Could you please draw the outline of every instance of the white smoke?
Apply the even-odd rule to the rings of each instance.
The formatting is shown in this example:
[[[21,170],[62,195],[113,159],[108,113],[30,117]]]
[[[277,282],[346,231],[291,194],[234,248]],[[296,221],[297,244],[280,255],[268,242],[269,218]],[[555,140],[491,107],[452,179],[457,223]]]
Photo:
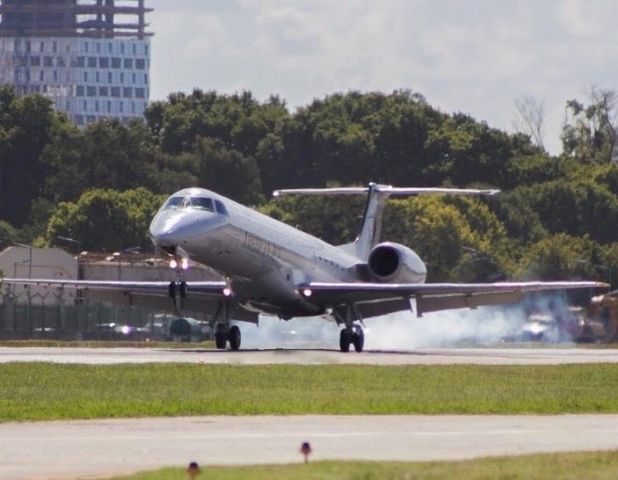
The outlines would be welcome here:
[[[260,315],[259,326],[243,323],[238,324],[242,332],[242,349],[262,349],[289,348],[300,349],[319,348],[332,349],[338,346],[340,329],[334,322],[318,317],[297,318],[287,321],[281,320],[276,317]]]
[[[507,342],[522,340],[522,330],[528,319],[528,314],[536,312],[546,312],[558,315],[569,310],[565,297],[553,295],[527,296],[525,301],[518,305],[494,307],[482,307],[475,309],[460,309],[429,313],[419,317],[409,312],[402,312],[366,319],[364,325],[366,350],[383,350],[414,349],[440,347],[480,347],[493,346]],[[275,317],[261,316],[259,327],[249,324],[241,323],[243,348],[270,349],[278,348],[313,349],[338,349],[340,327],[333,322],[319,317],[301,318],[284,321]]]
[[[398,313],[384,316],[366,322],[365,337],[365,344],[367,349],[387,350],[394,349],[411,349],[441,347],[472,346],[489,346],[504,342],[506,339],[515,338],[521,329],[526,317],[521,309],[508,309],[493,307],[483,307],[473,310],[461,309],[429,313],[419,318],[409,313]]]
[[[368,319],[364,322],[365,342],[365,350],[384,350],[460,346],[483,346],[494,345],[516,335],[526,320],[522,310],[508,310],[496,308],[480,308],[476,310],[457,310],[427,314],[420,318],[410,312],[401,312]],[[288,321],[262,316],[259,327],[241,325],[243,337],[243,348],[318,348],[331,349],[338,348],[340,327],[333,322],[318,318],[299,318]]]

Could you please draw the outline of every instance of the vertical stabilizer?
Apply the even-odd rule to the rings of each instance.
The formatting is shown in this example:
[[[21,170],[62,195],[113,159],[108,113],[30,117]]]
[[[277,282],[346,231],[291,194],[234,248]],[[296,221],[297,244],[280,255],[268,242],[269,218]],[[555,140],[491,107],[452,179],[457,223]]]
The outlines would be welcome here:
[[[387,200],[390,195],[388,192],[390,187],[370,183],[368,187],[368,196],[362,223],[360,231],[354,243],[356,256],[365,262],[368,259],[371,249],[380,241],[383,213]]]

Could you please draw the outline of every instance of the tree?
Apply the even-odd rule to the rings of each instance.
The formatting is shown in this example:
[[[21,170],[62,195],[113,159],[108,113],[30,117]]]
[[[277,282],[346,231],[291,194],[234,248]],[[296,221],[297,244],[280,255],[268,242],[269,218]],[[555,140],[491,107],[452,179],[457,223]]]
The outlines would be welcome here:
[[[148,236],[148,227],[152,218],[164,200],[162,196],[155,195],[145,189],[141,188],[122,192],[98,189],[88,191],[81,195],[77,202],[61,202],[52,215],[47,227],[46,241],[50,245],[55,244],[59,235],[78,239],[86,250],[101,250],[110,252],[138,246],[144,251],[149,249],[152,245]]]
[[[199,140],[196,150],[196,154],[199,160],[199,174],[198,178],[201,186],[211,189],[244,204],[257,204],[262,200],[259,170],[255,158],[244,156],[238,151],[229,149],[219,140],[206,138]]]
[[[587,106],[575,99],[568,101],[566,105],[566,117],[562,135],[563,151],[565,155],[573,156],[586,163],[607,163],[611,161],[616,147],[616,117],[618,113],[616,92],[612,90],[602,89],[593,87],[589,95],[590,104]]]
[[[507,163],[503,171],[504,180],[500,183],[503,188],[512,189],[518,186],[529,186],[536,183],[540,183],[555,180],[563,180],[574,174],[578,164],[571,158],[563,156],[556,157],[548,155],[544,153],[538,153],[530,155],[517,155],[512,157]]]
[[[0,87],[0,217],[17,226],[21,226],[27,221],[32,201],[41,193],[48,169],[42,161],[42,154],[51,140],[52,134],[59,122],[67,122],[66,117],[55,112],[50,101],[39,95],[19,97],[8,87]]]
[[[516,117],[513,122],[516,130],[529,136],[535,145],[545,151],[544,145],[545,127],[545,107],[544,102],[536,100],[533,96],[525,96],[515,101],[516,112]]]
[[[304,196],[285,196],[273,199],[259,209],[264,213],[313,235],[329,243],[337,245],[352,242],[359,233],[363,210],[366,199],[359,196]]]
[[[0,251],[15,243],[18,237],[18,233],[16,229],[12,225],[5,221],[0,221]]]
[[[149,186],[155,167],[152,160],[153,156],[148,145],[148,132],[139,121],[125,126],[117,120],[102,120],[91,124],[81,131],[74,126],[58,129],[45,152],[43,159],[49,173],[45,182],[45,196],[55,202],[77,199],[82,192],[89,189],[112,189],[123,190],[145,186]]]
[[[391,201],[385,212],[383,238],[404,244],[415,250],[428,265],[428,281],[456,281],[461,279],[485,281],[489,278],[508,273],[511,269],[510,260],[507,254],[505,229],[489,210],[477,201],[458,201],[437,197],[421,197]]]
[[[595,270],[595,266],[602,260],[602,250],[599,245],[592,241],[587,237],[574,237],[563,233],[559,233],[546,238],[534,244],[526,251],[521,260],[518,269],[518,276],[525,279],[543,280],[547,281],[570,280],[577,278],[598,278],[598,274]]]
[[[586,179],[567,181],[554,181],[536,184],[528,188],[520,188],[523,198],[537,214],[547,231],[551,233],[565,233],[575,236],[590,235],[592,239],[602,243],[609,243],[618,240],[618,231],[615,226],[618,225],[618,198],[601,185]]]

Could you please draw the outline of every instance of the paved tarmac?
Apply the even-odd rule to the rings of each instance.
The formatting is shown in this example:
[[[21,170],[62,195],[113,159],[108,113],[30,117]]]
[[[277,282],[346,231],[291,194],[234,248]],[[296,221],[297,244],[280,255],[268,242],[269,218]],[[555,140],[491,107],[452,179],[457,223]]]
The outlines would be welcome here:
[[[572,348],[456,348],[378,351],[367,351],[360,354],[353,352],[347,353],[331,350],[242,350],[237,352],[210,350],[175,350],[140,348],[93,349],[89,348],[0,348],[0,363],[17,362],[41,362],[90,364],[157,363],[236,364],[368,364],[372,365],[443,364],[520,365],[531,365],[585,363],[618,363],[618,349]]]
[[[557,416],[301,416],[283,417],[213,417],[134,419],[14,424],[0,424],[0,478],[5,480],[30,479],[65,479],[89,476],[99,477],[169,466],[183,466],[195,460],[204,467],[215,464],[265,464],[298,462],[302,459],[298,452],[301,442],[309,441],[313,449],[312,460],[335,459],[389,461],[453,460],[487,456],[549,452],[618,449],[618,415],[565,415]]]
[[[213,417],[133,419],[38,423],[0,424],[0,478],[4,480],[23,479],[64,479],[107,476],[174,465],[182,466],[194,460],[204,464],[236,464],[287,463],[301,460],[298,451],[301,442],[310,441],[314,450],[313,459],[354,459],[411,461],[461,459],[492,455],[512,455],[542,452],[618,449],[618,415],[565,415],[561,416],[370,416]],[[259,350],[235,352],[208,350],[179,350],[128,348],[102,349],[70,348],[0,348],[0,363],[33,361],[63,363],[108,364],[164,362],[250,364],[288,363],[301,364],[477,364],[516,365],[580,363],[618,363],[618,349],[552,348],[456,348],[386,351],[369,351],[361,354],[322,350]]]

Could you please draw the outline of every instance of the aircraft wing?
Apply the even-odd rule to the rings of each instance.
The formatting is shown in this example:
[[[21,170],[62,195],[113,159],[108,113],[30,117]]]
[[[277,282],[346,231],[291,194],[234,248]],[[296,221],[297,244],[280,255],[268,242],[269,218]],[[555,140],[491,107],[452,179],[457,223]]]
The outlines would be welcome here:
[[[524,293],[530,292],[590,288],[608,288],[609,285],[601,282],[583,281],[566,281],[562,282],[507,282],[479,284],[475,283],[466,284],[456,283],[412,284],[350,283],[310,283],[299,287],[299,292],[312,303],[335,308],[353,303],[363,317],[370,317],[405,310],[413,310],[410,300],[416,299],[416,312],[419,317],[424,313],[455,308],[475,308],[480,306],[516,303],[522,300]]]
[[[228,298],[224,292],[227,286],[224,281],[198,281],[186,283],[186,296],[182,299],[179,294],[174,297],[170,296],[170,281],[126,281],[72,280],[13,278],[2,278],[0,284],[26,288],[28,285],[41,287],[74,289],[80,292],[87,299],[124,305],[137,305],[158,310],[175,313],[184,312],[192,312],[198,314],[216,312],[225,302],[230,303],[231,309],[231,317],[235,319],[253,322],[257,322],[257,316],[239,307],[233,302],[228,302]]]

